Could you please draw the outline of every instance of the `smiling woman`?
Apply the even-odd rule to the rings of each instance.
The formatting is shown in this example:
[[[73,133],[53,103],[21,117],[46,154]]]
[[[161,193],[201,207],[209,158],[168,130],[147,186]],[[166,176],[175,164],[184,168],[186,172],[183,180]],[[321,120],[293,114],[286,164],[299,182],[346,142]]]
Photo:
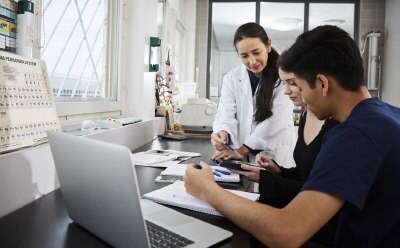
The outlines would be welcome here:
[[[278,79],[278,69],[276,63],[278,56],[277,52],[272,48],[272,43],[263,27],[258,24],[252,22],[241,25],[236,31],[233,42],[242,64],[231,70],[224,78],[217,113],[213,125],[212,143],[216,151],[212,159],[242,159],[256,154],[262,150],[272,151],[276,156],[276,160],[289,167],[294,166],[291,154],[294,147],[295,135],[292,116],[293,106],[283,92],[283,86]],[[231,144],[236,150],[227,149],[227,144]]]

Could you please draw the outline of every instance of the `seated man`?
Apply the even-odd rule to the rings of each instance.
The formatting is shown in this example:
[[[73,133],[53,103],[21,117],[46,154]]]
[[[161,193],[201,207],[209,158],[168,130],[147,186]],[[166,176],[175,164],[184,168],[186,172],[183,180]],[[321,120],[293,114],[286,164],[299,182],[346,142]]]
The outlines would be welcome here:
[[[297,247],[304,243],[339,211],[339,220],[335,242],[335,247],[400,247],[400,211],[400,158],[398,154],[400,143],[400,109],[383,102],[376,98],[372,98],[364,84],[362,60],[359,50],[355,42],[345,31],[333,26],[320,26],[299,36],[291,48],[280,58],[279,63],[283,70],[294,72],[296,84],[300,89],[307,108],[321,120],[331,116],[341,123],[326,134],[319,154],[316,159],[310,175],[297,196],[287,205],[281,209],[244,199],[227,192],[216,184],[211,170],[206,163],[201,163],[202,169],[189,166],[184,177],[187,192],[208,202],[236,224],[246,230],[267,246]]]

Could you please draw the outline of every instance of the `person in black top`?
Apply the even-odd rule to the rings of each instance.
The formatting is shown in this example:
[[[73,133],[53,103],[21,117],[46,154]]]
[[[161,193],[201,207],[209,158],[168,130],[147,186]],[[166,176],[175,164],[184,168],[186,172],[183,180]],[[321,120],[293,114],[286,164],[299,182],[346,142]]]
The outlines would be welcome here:
[[[324,121],[318,120],[314,114],[305,108],[300,118],[297,142],[294,151],[293,156],[297,166],[290,168],[285,168],[277,164],[273,158],[273,154],[264,153],[262,152],[257,155],[256,162],[260,167],[256,167],[245,165],[240,166],[247,171],[235,171],[236,173],[241,174],[251,180],[259,183],[260,202],[279,208],[286,206],[300,191],[305,181],[309,176],[315,160],[320,150],[323,138],[327,131],[339,124],[335,119],[329,118]],[[301,93],[294,80],[294,74],[279,70],[280,79],[285,85],[285,89],[284,93],[290,98],[295,106],[300,106],[305,107],[303,103]],[[311,241],[328,246],[332,246],[334,240],[337,218],[334,218],[323,228],[311,238]]]

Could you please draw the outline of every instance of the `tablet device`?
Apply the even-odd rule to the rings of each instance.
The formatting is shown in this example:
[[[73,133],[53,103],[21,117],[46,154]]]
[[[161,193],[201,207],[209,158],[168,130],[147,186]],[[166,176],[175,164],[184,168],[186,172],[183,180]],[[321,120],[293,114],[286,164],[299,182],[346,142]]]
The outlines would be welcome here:
[[[245,164],[251,166],[258,166],[255,164],[239,160],[229,160],[217,159],[216,162],[216,164],[222,167],[224,167],[228,169],[231,169],[245,171],[241,168],[241,164]]]

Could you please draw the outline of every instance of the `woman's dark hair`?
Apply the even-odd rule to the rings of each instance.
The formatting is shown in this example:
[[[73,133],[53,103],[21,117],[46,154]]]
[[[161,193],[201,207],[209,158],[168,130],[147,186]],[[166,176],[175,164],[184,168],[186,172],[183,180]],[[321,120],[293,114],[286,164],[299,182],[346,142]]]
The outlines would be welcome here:
[[[256,110],[254,114],[254,119],[257,124],[268,118],[273,115],[272,109],[273,101],[272,102],[273,95],[273,91],[276,86],[275,83],[279,77],[278,71],[277,62],[279,55],[276,50],[272,48],[268,55],[268,59],[266,67],[263,70],[260,82],[259,88],[256,94]],[[233,43],[236,49],[236,44],[246,38],[259,38],[267,47],[269,39],[266,32],[262,26],[256,23],[251,22],[242,25],[236,30]]]

